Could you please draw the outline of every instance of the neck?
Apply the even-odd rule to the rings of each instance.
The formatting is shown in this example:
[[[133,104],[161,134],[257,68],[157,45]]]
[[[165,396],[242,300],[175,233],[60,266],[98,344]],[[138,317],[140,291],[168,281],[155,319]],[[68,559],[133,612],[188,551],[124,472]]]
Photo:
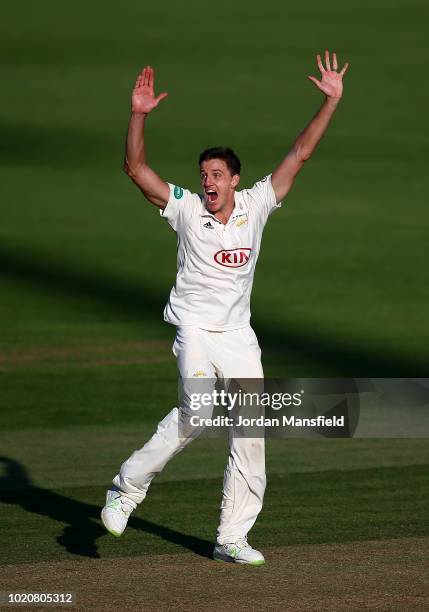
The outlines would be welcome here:
[[[223,208],[214,214],[215,218],[222,223],[225,224],[227,223],[234,209],[235,205],[234,192]]]

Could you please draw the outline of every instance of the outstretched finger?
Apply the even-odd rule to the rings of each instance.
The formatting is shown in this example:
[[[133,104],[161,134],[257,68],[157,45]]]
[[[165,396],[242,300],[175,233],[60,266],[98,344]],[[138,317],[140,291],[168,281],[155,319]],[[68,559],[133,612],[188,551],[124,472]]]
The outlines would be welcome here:
[[[310,80],[319,88],[320,88],[322,84],[316,77],[312,76],[308,76],[309,80]]]
[[[150,66],[149,65],[148,85],[153,88],[154,82],[154,72],[152,67]]]
[[[319,69],[322,74],[326,71],[325,70],[322,63],[320,54],[317,54],[317,62]]]
[[[326,68],[329,72],[331,69],[330,62],[330,58],[329,51],[327,50],[325,50],[325,62]]]
[[[143,77],[141,83],[144,87],[144,85],[148,85],[149,77],[149,71],[150,67],[148,66],[146,66],[143,71]]]
[[[335,70],[335,72],[338,68],[337,56],[335,52],[333,54],[333,70]]]
[[[347,70],[349,66],[349,63],[345,63],[341,71],[340,70],[340,75],[343,76]]]
[[[141,86],[143,84],[144,78],[144,73],[145,69],[142,69],[142,70],[138,76],[137,77],[136,83],[135,86],[136,88]]]
[[[169,93],[165,92],[160,94],[156,97],[155,101],[157,104],[162,100],[168,96],[168,94]]]

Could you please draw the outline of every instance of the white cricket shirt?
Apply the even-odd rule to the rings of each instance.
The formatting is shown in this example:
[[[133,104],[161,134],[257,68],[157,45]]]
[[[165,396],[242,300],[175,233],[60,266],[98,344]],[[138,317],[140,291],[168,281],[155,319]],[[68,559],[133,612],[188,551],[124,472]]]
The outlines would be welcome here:
[[[250,321],[250,299],[256,263],[259,253],[263,230],[269,215],[282,205],[276,202],[270,174],[252,187],[235,193],[235,206],[226,226],[217,220],[205,207],[203,196],[170,184],[170,198],[161,216],[165,218],[177,234],[177,276],[164,311],[164,320],[176,326],[196,326],[203,329],[218,331],[232,330],[247,326]]]

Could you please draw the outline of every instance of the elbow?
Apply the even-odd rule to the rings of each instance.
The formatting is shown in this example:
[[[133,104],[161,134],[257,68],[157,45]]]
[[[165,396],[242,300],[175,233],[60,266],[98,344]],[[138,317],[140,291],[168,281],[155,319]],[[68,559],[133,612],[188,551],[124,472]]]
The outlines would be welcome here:
[[[126,175],[132,180],[135,181],[138,175],[141,174],[141,170],[136,169],[130,166],[127,159],[125,159],[123,166],[123,170]]]
[[[312,151],[305,147],[299,146],[294,149],[294,153],[297,160],[300,164],[302,164],[310,159]]]
[[[126,158],[124,159],[123,168],[123,172],[128,176],[131,178],[132,176],[132,170],[128,162],[128,159]]]

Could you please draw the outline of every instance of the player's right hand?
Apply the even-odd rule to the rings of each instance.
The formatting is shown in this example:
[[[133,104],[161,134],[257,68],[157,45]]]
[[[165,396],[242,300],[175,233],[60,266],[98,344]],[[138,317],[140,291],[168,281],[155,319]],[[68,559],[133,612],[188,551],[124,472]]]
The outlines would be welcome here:
[[[155,97],[154,90],[154,69],[150,66],[146,66],[138,76],[132,93],[131,108],[132,112],[138,114],[147,114],[158,106],[159,102],[168,95],[166,92],[162,93]]]

